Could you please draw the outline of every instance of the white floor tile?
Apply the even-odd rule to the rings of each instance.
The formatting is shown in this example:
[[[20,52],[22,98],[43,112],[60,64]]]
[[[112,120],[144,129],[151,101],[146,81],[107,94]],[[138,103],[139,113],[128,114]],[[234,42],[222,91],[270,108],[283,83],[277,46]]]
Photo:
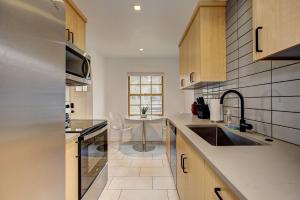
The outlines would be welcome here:
[[[109,189],[134,189],[138,190],[145,189],[143,190],[152,189],[152,178],[150,177],[114,177],[109,187]]]
[[[153,176],[160,177],[171,177],[172,175],[170,169],[165,167],[159,168],[151,167],[153,168],[141,168],[140,176],[151,176],[155,177]]]
[[[140,172],[140,168],[128,167],[109,167],[108,170],[108,176],[111,177],[134,177],[139,176]]]
[[[120,196],[121,190],[104,190],[98,200],[118,200]]]
[[[118,160],[109,160],[108,162],[108,166],[111,167],[130,167],[131,165],[131,160],[127,159],[118,159],[120,160],[116,159]]]
[[[180,200],[178,194],[176,190],[168,190],[168,196],[169,200]]]
[[[163,165],[162,160],[156,160],[142,159],[144,160],[140,159],[142,160],[133,160],[132,163],[132,167],[163,167]]]
[[[153,177],[153,188],[156,189],[176,189],[175,186],[173,179],[173,177]]]
[[[167,157],[165,152],[161,152],[163,153],[153,153],[153,159],[165,159],[166,161]]]
[[[123,190],[121,193],[120,200],[168,200],[168,195],[166,190]]]
[[[131,153],[129,154],[125,154],[125,158],[123,159],[152,159],[153,156],[152,153]]]

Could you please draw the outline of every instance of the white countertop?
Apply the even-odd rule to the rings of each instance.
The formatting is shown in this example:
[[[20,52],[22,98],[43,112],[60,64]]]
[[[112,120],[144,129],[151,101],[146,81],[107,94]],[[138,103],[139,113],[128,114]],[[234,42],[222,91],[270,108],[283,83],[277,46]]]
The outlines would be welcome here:
[[[300,147],[295,145],[276,140],[270,143],[263,140],[267,137],[260,134],[254,133],[242,133],[232,130],[231,131],[239,135],[261,141],[270,145],[254,146],[221,146],[217,147],[211,145],[192,131],[185,125],[199,125],[212,124],[211,121],[198,119],[190,114],[181,114],[179,115],[169,116],[168,119],[185,135],[206,160],[241,199],[258,200],[264,200],[268,199],[277,200],[296,200],[300,199]],[[221,123],[219,126],[224,127]]]
[[[80,133],[65,133],[65,142],[67,143],[72,141],[80,136]]]

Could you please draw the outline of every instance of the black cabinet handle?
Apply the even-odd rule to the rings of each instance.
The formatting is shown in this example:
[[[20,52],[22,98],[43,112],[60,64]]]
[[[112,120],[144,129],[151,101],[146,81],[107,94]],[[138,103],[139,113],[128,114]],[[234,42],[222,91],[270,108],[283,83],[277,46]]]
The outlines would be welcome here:
[[[184,79],[181,79],[181,87],[185,86],[184,85]]]
[[[67,33],[67,41],[70,41],[70,29],[66,29]]]
[[[219,193],[221,190],[221,188],[214,188],[214,191],[219,200],[223,200],[223,199]]]
[[[193,77],[194,73],[195,72],[191,72],[190,75],[190,83],[193,83],[194,81],[194,75]]]
[[[184,157],[182,160],[182,167],[183,173],[189,173],[185,171],[186,167],[185,169],[185,161],[187,158],[188,157]]]
[[[181,169],[183,169],[183,156],[186,154],[181,154]]]
[[[255,32],[256,34],[256,39],[255,37],[256,41],[256,45],[255,43],[256,47],[256,52],[263,52],[263,50],[259,48],[259,31],[263,29],[263,27],[259,26],[261,27],[257,27]]]
[[[72,35],[71,40],[72,44],[74,44],[74,33],[72,32],[70,32],[71,37]]]

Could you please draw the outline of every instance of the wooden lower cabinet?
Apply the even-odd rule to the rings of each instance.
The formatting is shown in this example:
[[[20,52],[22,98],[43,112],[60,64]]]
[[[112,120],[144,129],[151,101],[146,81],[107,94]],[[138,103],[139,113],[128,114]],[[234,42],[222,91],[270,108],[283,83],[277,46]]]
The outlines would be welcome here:
[[[66,147],[65,158],[66,162],[65,165],[66,183],[65,181],[66,187],[66,200],[77,200],[78,198],[78,157],[77,159],[78,152],[78,148],[77,139],[75,139],[71,141],[66,143]]]
[[[219,194],[223,200],[239,200],[235,195],[228,187],[219,177],[206,161],[202,158],[199,152],[193,148],[191,143],[185,139],[181,132],[177,131],[176,141],[177,159],[177,190],[181,200],[217,200],[219,199],[215,192],[215,188],[220,188]]]

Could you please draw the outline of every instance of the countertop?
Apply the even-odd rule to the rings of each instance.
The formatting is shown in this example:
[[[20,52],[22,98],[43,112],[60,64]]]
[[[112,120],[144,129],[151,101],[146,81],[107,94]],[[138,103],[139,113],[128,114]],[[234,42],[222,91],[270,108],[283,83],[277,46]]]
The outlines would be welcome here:
[[[69,128],[68,126],[65,130],[65,137],[66,143],[72,141],[77,138],[86,131],[91,129],[92,128],[103,124],[107,124],[107,121],[105,120],[96,120],[92,119],[88,120],[87,119],[83,120],[71,120],[70,123]]]
[[[217,147],[211,145],[192,131],[185,125],[201,125],[214,124],[207,120],[202,120],[189,114],[181,114],[167,117],[184,135],[199,152],[203,157],[236,194],[242,199],[257,200],[264,200],[268,199],[277,200],[295,200],[300,198],[300,147],[296,145],[291,144],[277,140],[270,142],[265,141],[266,136],[253,132],[242,133],[234,130],[229,130],[237,134],[260,142],[267,145],[255,146],[221,146]],[[224,124],[218,124],[219,127],[225,128]]]

